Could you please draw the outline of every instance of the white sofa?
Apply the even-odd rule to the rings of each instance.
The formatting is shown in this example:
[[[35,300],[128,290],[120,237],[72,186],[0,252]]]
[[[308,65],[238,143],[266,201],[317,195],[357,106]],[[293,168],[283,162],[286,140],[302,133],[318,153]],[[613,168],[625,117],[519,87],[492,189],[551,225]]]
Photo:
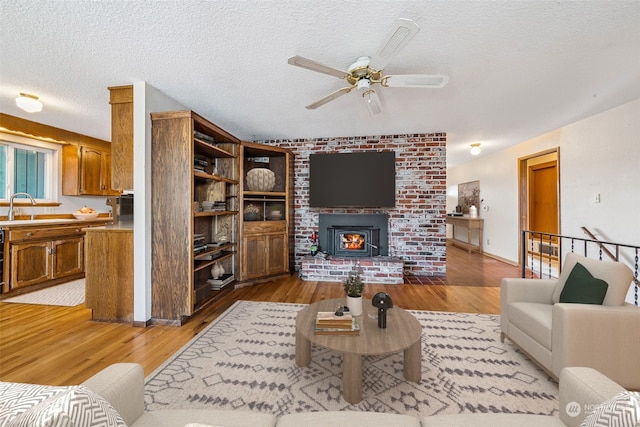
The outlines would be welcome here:
[[[131,363],[121,363],[109,366],[83,383],[83,387],[107,401],[130,427],[184,427],[193,423],[219,427],[266,427],[270,426],[287,427],[378,427],[449,427],[481,426],[492,427],[511,427],[578,426],[590,409],[625,389],[591,368],[567,368],[560,374],[559,417],[516,414],[469,414],[426,416],[420,419],[406,415],[351,411],[298,413],[285,415],[278,418],[274,415],[256,412],[223,410],[168,410],[144,412],[144,379],[142,366]],[[17,412],[26,410],[25,402],[4,400],[0,395],[0,426],[13,425],[6,416],[11,407],[18,408]],[[0,383],[0,388],[10,386],[16,383]],[[574,413],[569,413],[563,408],[574,408]]]
[[[557,378],[564,367],[573,366],[591,367],[629,389],[640,390],[640,369],[637,361],[640,350],[640,308],[625,303],[625,297],[633,280],[632,271],[622,263],[589,259],[570,252],[566,257],[560,277],[556,279],[527,279],[515,278],[503,279],[501,285],[501,340],[507,337],[550,373]],[[593,304],[559,303],[561,292],[573,268],[579,261],[594,277],[606,281],[608,285],[602,305]]]

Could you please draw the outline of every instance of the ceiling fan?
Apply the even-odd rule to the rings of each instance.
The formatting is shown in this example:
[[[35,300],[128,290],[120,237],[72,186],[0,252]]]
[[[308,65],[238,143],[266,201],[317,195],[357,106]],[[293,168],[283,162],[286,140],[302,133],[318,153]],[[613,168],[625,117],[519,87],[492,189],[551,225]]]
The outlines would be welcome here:
[[[386,39],[372,57],[360,57],[344,71],[317,62],[300,56],[294,56],[288,59],[288,64],[337,77],[346,80],[350,86],[342,88],[311,104],[306,106],[307,109],[315,109],[355,89],[361,93],[369,112],[372,116],[381,113],[381,101],[375,90],[375,85],[378,84],[382,87],[439,88],[445,87],[449,78],[445,75],[410,74],[402,75],[383,75],[383,69],[397,53],[401,51],[406,45],[419,31],[419,26],[411,19],[400,18],[395,21],[395,26]]]

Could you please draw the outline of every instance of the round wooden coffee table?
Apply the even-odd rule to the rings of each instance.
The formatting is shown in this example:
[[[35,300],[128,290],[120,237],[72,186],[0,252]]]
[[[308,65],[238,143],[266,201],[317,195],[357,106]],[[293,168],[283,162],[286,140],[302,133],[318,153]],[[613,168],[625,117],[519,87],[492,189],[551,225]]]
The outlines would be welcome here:
[[[315,302],[301,310],[296,317],[296,364],[301,367],[308,366],[311,360],[311,343],[343,353],[343,397],[348,402],[354,404],[362,400],[362,355],[378,355],[404,351],[404,376],[407,380],[419,383],[421,379],[421,345],[422,327],[416,318],[405,310],[395,307],[387,310],[387,329],[377,328],[377,309],[371,305],[371,300],[363,300],[363,315],[356,318],[360,327],[360,335],[315,335],[314,330],[315,320],[318,311],[335,311],[339,304],[346,304],[345,299],[332,299]]]

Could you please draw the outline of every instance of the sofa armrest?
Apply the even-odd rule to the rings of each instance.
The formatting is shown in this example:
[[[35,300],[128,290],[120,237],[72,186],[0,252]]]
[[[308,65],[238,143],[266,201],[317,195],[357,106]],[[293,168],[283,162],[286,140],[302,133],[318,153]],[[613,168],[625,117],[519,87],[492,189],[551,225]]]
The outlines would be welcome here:
[[[501,302],[507,303],[514,302],[529,302],[545,304],[552,304],[552,298],[558,279],[537,279],[515,278],[503,278],[501,282]]]
[[[95,392],[107,400],[123,418],[127,425],[130,425],[142,415],[144,411],[144,373],[141,365],[133,363],[118,363],[109,366],[83,382],[83,385]]]
[[[559,383],[559,415],[561,420],[569,427],[578,427],[587,415],[599,404],[611,398],[624,389],[624,388],[601,373],[593,369],[584,367],[569,367],[562,370],[560,374]]]
[[[552,297],[557,283],[557,279],[537,279],[515,278],[503,278],[501,282],[501,298],[500,302],[501,308],[501,329],[503,334],[506,334],[508,330],[509,318],[508,305],[513,302],[530,302],[552,305]]]
[[[589,304],[576,304],[560,303],[554,305],[552,315],[552,359],[553,373],[558,375],[562,368],[570,366],[587,366],[593,368],[629,389],[640,389],[640,369],[638,369],[637,358],[640,353],[640,308],[633,306],[605,306]]]

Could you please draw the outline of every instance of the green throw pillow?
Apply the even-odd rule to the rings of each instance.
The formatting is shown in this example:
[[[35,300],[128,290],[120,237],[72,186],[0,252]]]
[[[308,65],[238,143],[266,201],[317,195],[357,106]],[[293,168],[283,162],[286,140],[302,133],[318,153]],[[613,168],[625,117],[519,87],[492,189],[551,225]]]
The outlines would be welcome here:
[[[570,274],[566,281],[560,296],[559,303],[566,303],[602,304],[604,300],[608,287],[607,282],[601,279],[595,278],[581,263],[576,263]]]

